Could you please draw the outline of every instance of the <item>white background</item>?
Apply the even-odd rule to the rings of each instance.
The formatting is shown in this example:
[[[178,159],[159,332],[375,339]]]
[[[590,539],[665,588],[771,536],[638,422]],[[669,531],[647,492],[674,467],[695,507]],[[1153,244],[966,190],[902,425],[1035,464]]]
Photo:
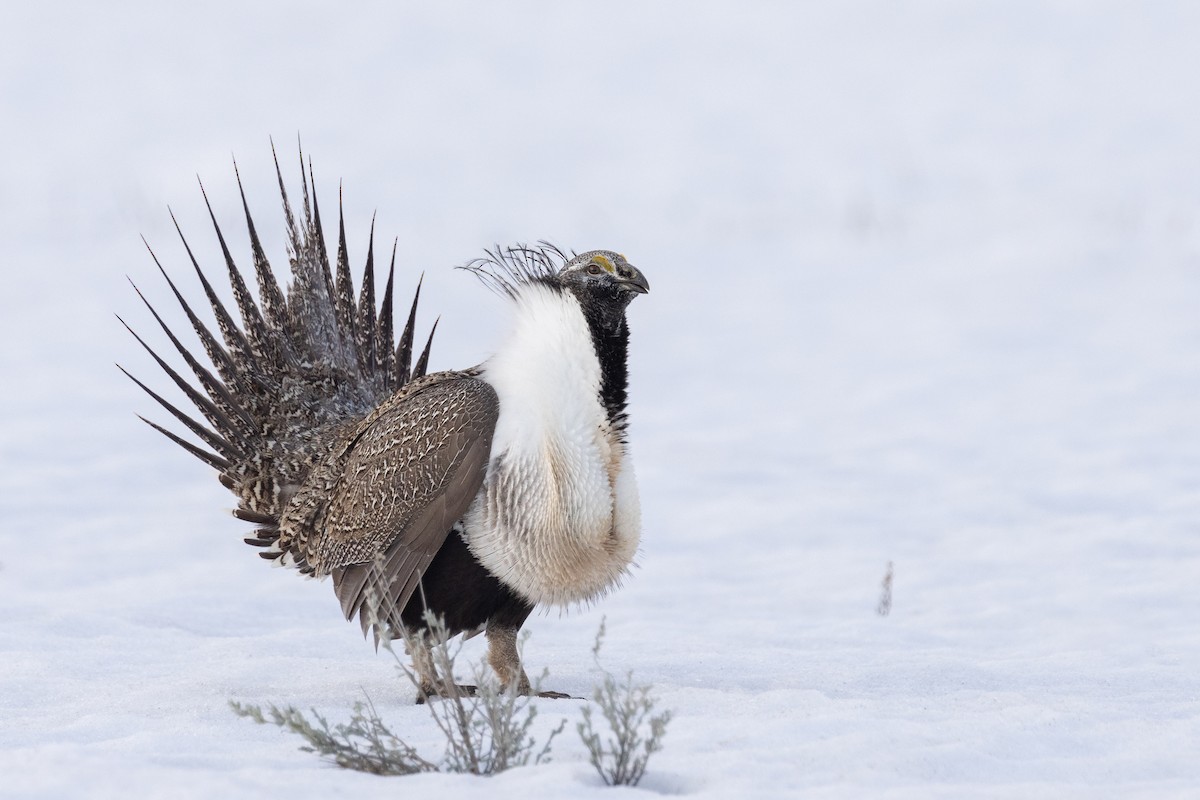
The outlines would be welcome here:
[[[249,527],[222,513],[234,503],[206,469],[134,418],[167,418],[112,366],[115,360],[166,391],[170,385],[112,316],[118,312],[166,353],[171,348],[124,279],[128,275],[187,332],[138,236],[143,234],[195,302],[203,298],[166,212],[170,204],[214,278],[221,264],[194,175],[200,174],[241,263],[250,265],[230,159],[235,156],[275,266],[286,265],[268,136],[294,182],[299,133],[329,215],[342,180],[353,259],[361,264],[372,213],[383,253],[398,237],[402,304],[424,270],[422,329],[442,315],[432,368],[464,367],[484,359],[504,325],[504,304],[454,267],[493,244],[548,239],[570,249],[617,248],[647,273],[653,291],[632,306],[632,436],[644,501],[642,565],[623,589],[588,609],[532,617],[526,659],[554,688],[585,695],[594,681],[588,649],[602,614],[609,620],[605,664],[649,682],[676,716],[642,789],[698,797],[1193,797],[1200,788],[1200,241],[1200,12],[1193,3],[1008,3],[465,3],[291,4],[8,4],[0,39],[0,797],[619,797],[636,793],[602,788],[572,730],[581,703],[542,701],[539,731],[570,717],[551,764],[486,779],[437,775],[388,780],[333,769],[297,749],[298,739],[233,717],[228,699],[312,706],[338,720],[365,690],[393,726],[436,756],[436,733],[388,663],[342,620],[330,588],[266,566],[240,540]],[[895,564],[894,610],[885,619],[874,612],[887,562]]]

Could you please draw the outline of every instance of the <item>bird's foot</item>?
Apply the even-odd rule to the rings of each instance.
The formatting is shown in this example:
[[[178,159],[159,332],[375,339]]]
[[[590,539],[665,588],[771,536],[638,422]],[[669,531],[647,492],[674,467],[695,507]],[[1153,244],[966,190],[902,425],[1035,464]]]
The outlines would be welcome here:
[[[416,704],[424,704],[432,698],[446,698],[455,696],[472,697],[478,694],[478,687],[474,685],[467,685],[455,684],[453,691],[446,691],[445,687],[421,686],[416,699]],[[552,691],[533,691],[529,688],[524,688],[518,693],[524,696],[552,699],[566,699],[581,700],[586,698],[574,696],[567,693]]]
[[[575,697],[569,694],[555,691],[535,691],[523,670],[521,670],[521,676],[517,688],[517,693],[522,696],[531,697],[537,697],[551,699],[585,699],[583,698]],[[503,685],[502,689],[507,692],[510,687]]]
[[[444,698],[458,696],[475,696],[478,691],[477,686],[473,685],[467,685],[453,684],[453,690],[447,690],[447,686],[434,686],[426,684],[422,684],[419,688],[416,701],[416,704],[424,704],[431,698],[439,697]]]

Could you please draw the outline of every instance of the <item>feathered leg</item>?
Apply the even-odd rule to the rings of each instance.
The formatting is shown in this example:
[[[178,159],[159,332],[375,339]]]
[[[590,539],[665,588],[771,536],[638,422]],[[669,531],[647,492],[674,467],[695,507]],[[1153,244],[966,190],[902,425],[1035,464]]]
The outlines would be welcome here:
[[[502,689],[507,690],[515,687],[518,694],[525,695],[534,694],[530,681],[521,663],[517,642],[519,627],[494,618],[487,624],[486,635],[489,644],[488,655],[488,662],[500,679]],[[535,696],[556,699],[572,699],[571,695],[565,693],[552,691],[538,691]]]
[[[503,689],[507,690],[515,686],[518,693],[525,695],[531,692],[531,684],[521,664],[517,643],[518,629],[510,625],[496,624],[492,621],[487,625],[486,634],[489,647],[488,652],[488,662],[498,676]]]
[[[441,674],[447,665],[439,665],[433,653],[428,635],[424,632],[406,634],[405,641],[406,654],[411,658],[414,670],[418,679],[418,689],[417,704],[423,704],[433,697],[445,697],[454,694],[470,696],[477,694],[477,687],[473,685],[455,684],[451,674]]]

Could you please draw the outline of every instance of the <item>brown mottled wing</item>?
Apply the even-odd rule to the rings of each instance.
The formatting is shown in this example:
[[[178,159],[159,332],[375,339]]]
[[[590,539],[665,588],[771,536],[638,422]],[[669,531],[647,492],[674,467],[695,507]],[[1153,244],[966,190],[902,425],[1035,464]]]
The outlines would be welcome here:
[[[335,590],[347,619],[358,613],[365,633],[374,618],[397,625],[402,611],[454,524],[465,514],[483,482],[498,411],[498,399],[490,384],[458,373],[444,373],[409,395],[402,393],[366,423],[343,458],[344,469],[331,496],[320,546],[320,560],[332,573]]]

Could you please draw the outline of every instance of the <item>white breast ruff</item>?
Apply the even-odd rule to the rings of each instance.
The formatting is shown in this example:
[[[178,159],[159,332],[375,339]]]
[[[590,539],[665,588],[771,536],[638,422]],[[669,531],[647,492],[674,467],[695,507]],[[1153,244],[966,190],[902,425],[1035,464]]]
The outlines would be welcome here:
[[[613,433],[599,398],[601,371],[582,309],[573,295],[534,284],[523,287],[516,301],[515,329],[504,347],[484,365],[482,378],[495,388],[501,405],[485,483],[465,519],[469,549],[486,569],[531,602],[567,605],[596,598],[617,584],[635,555],[640,535],[640,515],[635,478],[624,446]]]

